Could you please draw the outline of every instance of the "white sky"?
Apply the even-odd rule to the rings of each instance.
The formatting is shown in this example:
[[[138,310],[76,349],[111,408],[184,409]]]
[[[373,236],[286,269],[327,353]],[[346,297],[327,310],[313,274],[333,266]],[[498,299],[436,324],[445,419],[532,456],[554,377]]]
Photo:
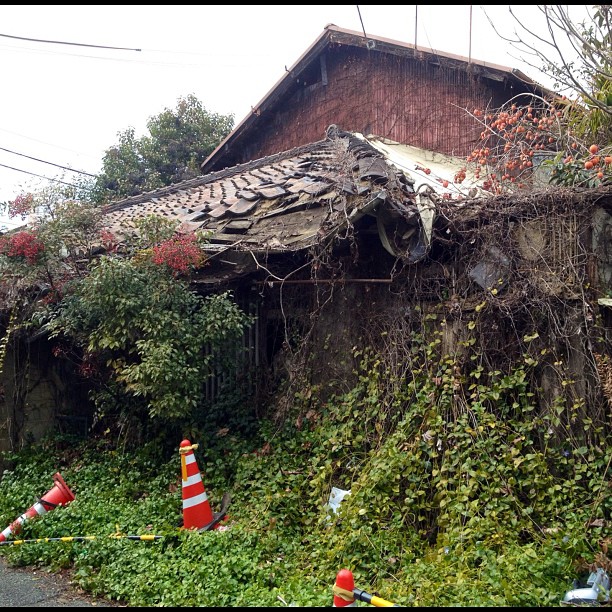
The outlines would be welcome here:
[[[418,45],[468,57],[508,66],[518,68],[542,84],[550,86],[541,75],[521,62],[518,54],[493,31],[484,11],[503,34],[510,36],[516,27],[506,5],[472,6],[470,28],[470,5],[408,5],[404,6],[378,5],[158,5],[1,5],[0,18],[0,57],[2,92],[0,99],[0,202],[12,200],[18,193],[43,186],[49,183],[25,173],[7,169],[2,165],[70,182],[73,173],[27,158],[23,155],[94,174],[100,171],[104,151],[117,143],[117,134],[133,126],[138,136],[145,134],[147,120],[167,108],[174,109],[179,97],[194,94],[209,112],[234,115],[237,125],[309,47],[328,24],[414,44],[415,38]],[[7,36],[142,50],[138,52],[19,40]],[[513,10],[534,27],[536,17],[542,22],[536,7],[513,6]],[[0,216],[0,226],[10,227],[18,223]]]

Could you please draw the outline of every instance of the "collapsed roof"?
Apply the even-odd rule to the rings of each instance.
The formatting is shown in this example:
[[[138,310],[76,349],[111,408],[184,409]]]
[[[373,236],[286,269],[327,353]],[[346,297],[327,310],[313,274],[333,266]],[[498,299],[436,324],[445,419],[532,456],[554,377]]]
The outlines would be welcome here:
[[[324,140],[116,202],[105,209],[105,225],[121,241],[138,232],[136,219],[153,214],[179,221],[178,231],[185,232],[205,231],[209,239],[206,249],[213,265],[207,270],[206,277],[210,283],[227,280],[253,270],[255,255],[294,252],[330,242],[345,229],[367,215],[374,217],[382,244],[389,253],[406,261],[416,261],[426,253],[434,209],[432,198],[473,197],[479,190],[476,181],[468,178],[459,186],[453,182],[454,175],[461,167],[461,160],[380,139],[342,131],[331,125]]]

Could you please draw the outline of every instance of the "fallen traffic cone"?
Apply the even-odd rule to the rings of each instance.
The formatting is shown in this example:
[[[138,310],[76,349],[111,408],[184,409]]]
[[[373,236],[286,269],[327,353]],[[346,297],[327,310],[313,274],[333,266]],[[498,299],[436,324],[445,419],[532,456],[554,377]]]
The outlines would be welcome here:
[[[54,508],[59,506],[66,505],[75,499],[75,497],[71,490],[67,486],[59,472],[52,477],[56,485],[51,489],[37,502],[3,531],[0,534],[0,542],[6,541],[11,534],[17,534],[21,529],[23,523],[29,519],[39,515],[43,515]]]
[[[354,580],[352,572],[347,569],[343,569],[338,572],[335,583],[333,587],[333,607],[355,607],[358,606],[353,593],[354,587]]]
[[[221,520],[225,517],[230,500],[229,494],[224,494],[222,502],[222,508],[220,513],[213,513],[202,480],[193,451],[199,445],[193,444],[188,440],[183,440],[180,444],[179,451],[181,459],[181,466],[183,513],[183,528],[206,531],[219,528]]]

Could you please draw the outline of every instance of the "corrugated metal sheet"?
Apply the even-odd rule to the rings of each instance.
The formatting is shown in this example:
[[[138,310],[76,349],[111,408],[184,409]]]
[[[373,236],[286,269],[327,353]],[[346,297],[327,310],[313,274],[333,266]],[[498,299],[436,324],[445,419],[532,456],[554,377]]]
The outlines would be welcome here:
[[[482,179],[476,179],[472,171],[467,168],[463,159],[416,147],[402,144],[385,139],[370,136],[365,138],[374,148],[384,155],[385,159],[392,164],[399,170],[408,174],[414,182],[415,191],[419,192],[427,187],[443,197],[445,193],[456,199],[491,195],[482,191]],[[461,169],[465,169],[465,179],[461,182],[455,182],[455,177]]]

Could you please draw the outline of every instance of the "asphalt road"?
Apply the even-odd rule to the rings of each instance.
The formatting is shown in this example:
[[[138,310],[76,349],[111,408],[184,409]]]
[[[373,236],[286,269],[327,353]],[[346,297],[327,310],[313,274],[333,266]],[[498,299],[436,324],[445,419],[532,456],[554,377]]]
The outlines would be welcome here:
[[[69,575],[60,573],[56,574],[47,572],[39,568],[22,568],[10,567],[4,558],[0,556],[0,607],[126,607],[112,602],[91,598],[71,585]]]

